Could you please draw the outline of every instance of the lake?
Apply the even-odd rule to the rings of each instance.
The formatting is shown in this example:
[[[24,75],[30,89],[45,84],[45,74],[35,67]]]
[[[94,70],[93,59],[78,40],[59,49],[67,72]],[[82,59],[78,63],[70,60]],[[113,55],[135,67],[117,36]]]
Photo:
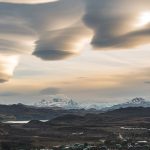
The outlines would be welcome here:
[[[29,120],[27,121],[6,121],[2,123],[13,124],[25,124],[31,121]],[[41,120],[39,121],[44,122],[49,121],[47,120]]]

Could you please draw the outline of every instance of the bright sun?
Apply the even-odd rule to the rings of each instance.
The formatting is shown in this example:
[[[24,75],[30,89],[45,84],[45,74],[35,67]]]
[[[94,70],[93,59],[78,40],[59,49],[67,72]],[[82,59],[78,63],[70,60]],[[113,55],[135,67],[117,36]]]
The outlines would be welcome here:
[[[140,13],[139,18],[138,16],[138,21],[137,26],[140,27],[144,26],[150,23],[150,11],[146,11],[148,12],[144,12]]]

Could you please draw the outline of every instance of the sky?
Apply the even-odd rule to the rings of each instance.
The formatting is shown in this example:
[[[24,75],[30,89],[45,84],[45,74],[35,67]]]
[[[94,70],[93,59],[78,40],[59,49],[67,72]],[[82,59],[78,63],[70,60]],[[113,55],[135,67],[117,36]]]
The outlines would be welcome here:
[[[80,102],[97,102],[106,103],[121,102],[136,97],[142,97],[150,99],[150,47],[150,0],[132,0],[132,4],[130,0],[0,0],[0,103],[19,103],[32,104],[48,96],[64,96]]]

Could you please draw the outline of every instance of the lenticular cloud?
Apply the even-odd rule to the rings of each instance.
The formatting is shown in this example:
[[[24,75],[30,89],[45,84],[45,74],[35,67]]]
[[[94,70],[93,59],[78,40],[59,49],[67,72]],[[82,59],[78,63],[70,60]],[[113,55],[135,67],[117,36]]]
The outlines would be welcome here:
[[[12,75],[18,60],[17,56],[28,54],[36,56],[46,61],[63,60],[80,54],[80,52],[85,44],[92,44],[93,49],[104,50],[106,49],[111,50],[131,48],[149,43],[150,39],[150,23],[148,22],[140,27],[136,26],[140,14],[150,10],[150,0],[132,0],[132,5],[129,5],[130,1],[128,0],[61,0],[57,1],[45,0],[28,0],[24,1],[16,0],[6,0],[4,1],[0,0],[0,56],[1,60],[0,67],[0,78],[1,82],[7,81]],[[13,65],[8,61],[8,57],[15,62]],[[1,58],[6,58],[6,62]]]

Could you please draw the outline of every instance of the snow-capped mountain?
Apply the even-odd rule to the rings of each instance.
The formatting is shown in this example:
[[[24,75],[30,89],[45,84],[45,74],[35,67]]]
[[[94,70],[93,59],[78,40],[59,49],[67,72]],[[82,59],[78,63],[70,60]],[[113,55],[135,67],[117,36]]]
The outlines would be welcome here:
[[[125,104],[134,105],[141,105],[139,106],[143,105],[147,104],[145,105],[150,104],[150,102],[145,100],[146,99],[140,98],[135,98],[130,101]]]
[[[109,109],[107,110],[113,110],[121,108],[134,107],[150,107],[150,101],[148,101],[142,98],[135,98],[130,101],[120,104],[115,105],[111,107],[105,108],[105,110]]]
[[[104,108],[113,106],[113,103],[107,103],[95,102],[91,103],[93,102],[89,103],[82,103],[80,104],[80,108],[86,109],[87,110],[91,109],[100,110],[104,109]]]
[[[33,106],[40,107],[54,108],[69,109],[84,109],[88,110],[91,109],[107,111],[108,110],[113,110],[121,108],[134,107],[150,107],[150,101],[148,101],[142,98],[135,98],[130,101],[124,103],[118,104],[113,105],[112,103],[78,103],[75,101],[71,99],[64,97],[52,97],[54,98],[50,97],[52,98],[47,98],[40,101],[34,104],[36,105]]]
[[[52,98],[50,99],[44,99],[34,104],[34,106],[39,107],[48,107],[53,108],[51,107],[55,108],[56,107],[66,109],[78,109],[79,107],[78,103],[74,101],[71,99],[57,98]]]
[[[53,97],[49,98],[48,97],[44,99],[43,99],[40,101],[34,104],[34,106],[39,107],[55,108],[68,109],[83,109],[87,110],[91,109],[100,110],[103,108],[112,106],[112,103],[111,105],[107,103],[86,103],[82,102],[84,103],[79,103],[71,99],[66,98],[62,97],[52,98]]]

